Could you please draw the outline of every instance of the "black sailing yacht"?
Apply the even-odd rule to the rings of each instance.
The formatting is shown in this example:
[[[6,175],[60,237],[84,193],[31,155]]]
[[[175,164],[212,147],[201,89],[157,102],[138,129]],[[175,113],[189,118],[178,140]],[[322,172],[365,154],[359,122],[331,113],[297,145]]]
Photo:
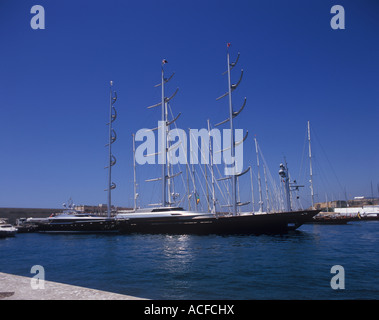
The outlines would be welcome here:
[[[262,211],[239,213],[237,209],[238,204],[236,194],[236,178],[249,170],[236,174],[232,174],[226,178],[232,180],[232,214],[226,215],[215,213],[215,205],[211,213],[202,213],[191,210],[187,211],[179,207],[171,207],[171,202],[167,200],[168,193],[166,181],[174,176],[170,176],[165,162],[162,166],[162,177],[157,179],[162,181],[162,207],[137,210],[135,205],[135,211],[128,213],[121,213],[116,216],[116,220],[120,222],[119,228],[122,233],[153,233],[176,234],[250,234],[273,233],[283,233],[296,229],[313,218],[320,210],[311,210],[291,211],[288,173],[285,166],[281,164],[280,174],[286,187],[287,205],[287,212],[266,213]],[[243,70],[241,70],[241,76],[236,84],[231,84],[231,69],[235,67],[239,58],[239,53],[235,62],[230,63],[229,50],[230,44],[228,44],[227,61],[227,71],[223,73],[228,75],[228,91],[216,100],[229,96],[229,118],[218,125],[229,122],[231,130],[231,157],[235,157],[235,147],[239,142],[235,142],[233,127],[233,120],[242,110],[246,103],[246,99],[238,112],[233,111],[231,95],[242,80]],[[178,117],[171,121],[167,120],[167,104],[175,95],[178,90],[170,97],[165,97],[164,85],[173,77],[165,78],[163,66],[168,60],[163,60],[162,64],[161,83],[155,86],[161,86],[162,92],[162,101],[148,108],[152,108],[162,105],[162,131],[164,135],[162,140],[167,141],[165,136],[169,125],[175,121]],[[167,148],[163,147],[164,156],[167,160]],[[136,188],[134,198],[136,200]],[[243,139],[247,139],[247,134]]]

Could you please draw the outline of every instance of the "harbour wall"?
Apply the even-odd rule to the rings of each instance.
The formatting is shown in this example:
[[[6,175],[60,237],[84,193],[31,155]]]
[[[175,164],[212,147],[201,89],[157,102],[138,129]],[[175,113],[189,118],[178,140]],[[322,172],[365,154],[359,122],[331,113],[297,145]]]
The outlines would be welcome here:
[[[37,288],[32,288],[32,278],[4,273],[0,273],[0,300],[4,299],[5,300],[146,300],[143,298],[120,294],[71,285],[49,281],[43,281],[42,289],[38,287],[41,285],[41,280],[37,280]]]

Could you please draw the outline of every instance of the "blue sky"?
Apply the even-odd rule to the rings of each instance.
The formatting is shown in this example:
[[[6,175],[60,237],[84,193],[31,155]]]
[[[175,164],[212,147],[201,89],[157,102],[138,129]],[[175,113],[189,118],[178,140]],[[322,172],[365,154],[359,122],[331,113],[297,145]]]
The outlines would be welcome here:
[[[227,90],[227,78],[220,74],[226,69],[226,43],[231,42],[231,56],[241,53],[238,66],[232,76],[234,81],[238,80],[240,67],[244,69],[244,79],[232,97],[236,107],[247,97],[247,106],[235,121],[235,127],[250,131],[244,146],[245,165],[256,166],[253,139],[256,135],[270,171],[276,180],[279,164],[285,155],[292,176],[306,186],[304,198],[308,201],[309,185],[305,170],[308,165],[304,148],[307,121],[311,120],[314,158],[314,181],[317,200],[333,199],[365,195],[370,197],[372,181],[374,196],[378,196],[379,172],[378,130],[379,80],[379,4],[376,0],[344,1],[313,0],[309,1],[212,1],[208,0],[174,1],[45,1],[23,1],[1,0],[0,5],[0,207],[59,207],[71,196],[75,203],[92,204],[106,203],[106,152],[109,93],[109,81],[113,79],[119,99],[116,104],[118,117],[114,125],[118,138],[112,149],[118,161],[113,171],[113,181],[118,185],[113,194],[114,205],[131,207],[133,185],[131,134],[144,127],[155,127],[161,110],[147,110],[146,107],[160,101],[160,90],[152,86],[160,81],[161,60],[167,58],[166,73],[176,72],[167,87],[168,94],[179,87],[179,93],[171,103],[174,113],[183,112],[177,123],[179,128],[205,128],[207,119],[214,124],[228,117],[227,101],[214,100]],[[153,167],[137,167],[141,204],[158,201],[154,196],[160,193],[159,186],[144,185],[143,180],[153,174]],[[32,30],[30,8],[37,3],[45,8],[46,30]],[[330,8],[336,4],[344,5],[346,30],[332,30]],[[242,186],[241,195],[248,196],[248,186]]]

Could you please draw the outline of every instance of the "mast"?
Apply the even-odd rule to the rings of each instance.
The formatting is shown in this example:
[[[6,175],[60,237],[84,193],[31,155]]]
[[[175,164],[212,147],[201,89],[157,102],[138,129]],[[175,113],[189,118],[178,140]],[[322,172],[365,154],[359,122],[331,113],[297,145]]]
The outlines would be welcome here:
[[[310,121],[308,121],[308,137],[309,149],[309,153],[310,171],[310,183],[311,195],[312,209],[314,209],[314,197],[313,180],[312,162],[311,144],[310,127]]]
[[[193,188],[194,198],[195,204],[195,208],[197,212],[198,210],[198,196],[196,187],[196,183],[195,168],[193,163],[192,166],[192,172]]]
[[[374,197],[373,188],[372,179],[371,182],[371,193],[372,203],[374,206]]]
[[[238,53],[237,57],[235,62],[230,62],[230,57],[229,52],[230,42],[227,45],[227,71],[222,74],[227,73],[228,81],[228,91],[221,96],[215,100],[218,100],[224,97],[228,96],[229,104],[229,118],[219,123],[215,126],[225,123],[228,121],[230,122],[231,138],[230,144],[231,154],[231,158],[234,163],[233,171],[230,176],[231,181],[232,185],[232,206],[232,215],[237,215],[237,198],[236,189],[237,173],[235,170],[236,167],[235,150],[236,143],[235,142],[233,122],[233,118],[237,116],[241,112],[244,107],[246,103],[246,97],[243,105],[239,111],[235,112],[233,111],[232,100],[232,92],[237,88],[240,83],[242,79],[243,74],[243,70],[241,70],[240,78],[237,83],[233,84],[231,82],[231,71],[236,65],[239,59],[240,54]],[[240,143],[246,139],[247,135],[246,136]]]
[[[209,139],[209,146],[210,156],[211,174],[212,192],[212,206],[211,213],[215,214],[216,212],[216,207],[215,188],[215,181],[213,163],[213,152],[211,144],[210,124],[209,119],[208,118],[208,120],[207,120]]]
[[[263,210],[262,190],[261,182],[260,171],[259,156],[258,149],[258,145],[256,137],[254,138],[255,142],[255,146],[257,159],[258,177],[258,181],[259,195],[259,212],[262,212]]]
[[[153,181],[162,180],[162,201],[161,206],[166,207],[167,205],[171,206],[171,195],[170,190],[167,190],[167,186],[170,187],[167,183],[167,179],[173,178],[182,172],[172,175],[171,175],[167,168],[168,142],[168,136],[169,126],[173,123],[179,118],[180,114],[170,122],[168,120],[168,103],[177,93],[179,89],[177,88],[175,92],[169,97],[165,97],[165,84],[174,76],[174,72],[170,77],[166,78],[164,76],[164,65],[169,62],[165,59],[163,59],[161,65],[161,82],[154,86],[155,87],[161,86],[161,102],[147,107],[149,109],[161,106],[161,119],[160,123],[158,127],[151,130],[158,130],[158,153],[160,158],[160,162],[162,166],[161,178],[150,179],[145,181]],[[170,194],[170,199],[167,201],[167,197],[168,191]]]
[[[251,187],[252,203],[252,212],[254,213],[255,208],[254,193],[253,180],[253,176],[252,167],[250,167],[250,177]]]
[[[208,212],[210,212],[209,194],[208,182],[207,165],[204,163],[205,178],[206,182],[206,196],[207,204]]]
[[[136,211],[137,207],[137,193],[136,176],[136,166],[135,149],[135,135],[133,132],[132,136],[133,140],[133,167],[134,187],[134,211]]]
[[[187,190],[188,206],[188,210],[192,211],[191,210],[191,199],[190,201],[191,196],[190,192],[189,177],[189,170],[190,172],[188,161],[186,161],[186,174],[187,186]]]
[[[327,208],[326,212],[329,212],[329,207],[328,202],[327,193],[325,193],[326,203],[326,210]]]
[[[195,210],[198,211],[198,196],[196,186],[196,173],[195,168],[193,163],[191,163],[191,168],[189,168],[191,176],[192,183],[193,189],[192,193],[194,197]],[[193,152],[193,148],[191,143],[190,145],[190,153],[192,156]],[[188,130],[190,139],[192,139],[191,133],[191,129],[189,127]]]
[[[231,139],[231,158],[234,159],[235,155],[235,143],[234,139],[233,120],[233,113],[232,100],[232,96],[231,91],[232,93],[231,81],[230,66],[229,45],[228,47],[227,53],[228,81],[228,85],[229,107],[229,117],[230,121]],[[237,211],[236,187],[236,176],[234,171],[231,178],[232,180],[232,201],[233,215],[236,215]]]
[[[108,220],[111,216],[111,190],[116,189],[116,184],[112,182],[111,174],[112,168],[116,163],[116,158],[112,154],[112,149],[111,145],[115,142],[117,137],[115,132],[111,124],[116,120],[117,114],[114,104],[117,100],[117,96],[116,92],[112,90],[113,85],[113,81],[110,81],[110,96],[109,119],[108,127],[109,135],[109,141],[107,145],[108,147],[108,158],[109,162],[107,167],[108,169],[108,189],[105,190],[108,191],[108,197],[107,214]]]
[[[166,62],[165,58],[162,62],[161,69],[161,105],[162,109],[161,114],[161,126],[165,126],[164,127],[160,129],[163,134],[162,136],[162,140],[160,141],[161,145],[162,159],[162,207],[165,207],[167,203],[166,198],[166,164],[167,160],[166,131],[166,109],[165,96],[164,83],[165,85],[164,76],[164,69],[163,67]]]
[[[266,198],[266,211],[269,212],[270,210],[269,195],[268,184],[267,179],[266,168],[265,164],[263,164],[264,178],[265,182]]]

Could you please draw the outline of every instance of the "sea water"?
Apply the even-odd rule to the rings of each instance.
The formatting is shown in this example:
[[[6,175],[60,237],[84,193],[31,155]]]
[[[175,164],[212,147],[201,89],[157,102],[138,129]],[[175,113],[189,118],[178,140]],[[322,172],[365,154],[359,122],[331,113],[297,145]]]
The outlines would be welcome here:
[[[18,234],[13,238],[0,239],[0,272],[32,277],[31,268],[37,264],[44,268],[46,280],[65,283],[151,299],[299,299],[379,299],[379,221],[357,221],[342,225],[304,225],[296,231],[281,235],[247,235],[225,236],[211,235],[205,236],[187,235],[55,234]],[[344,276],[338,280],[343,281],[344,289],[333,289],[331,282],[334,276]],[[344,272],[339,274],[330,272],[334,266],[341,266]]]

